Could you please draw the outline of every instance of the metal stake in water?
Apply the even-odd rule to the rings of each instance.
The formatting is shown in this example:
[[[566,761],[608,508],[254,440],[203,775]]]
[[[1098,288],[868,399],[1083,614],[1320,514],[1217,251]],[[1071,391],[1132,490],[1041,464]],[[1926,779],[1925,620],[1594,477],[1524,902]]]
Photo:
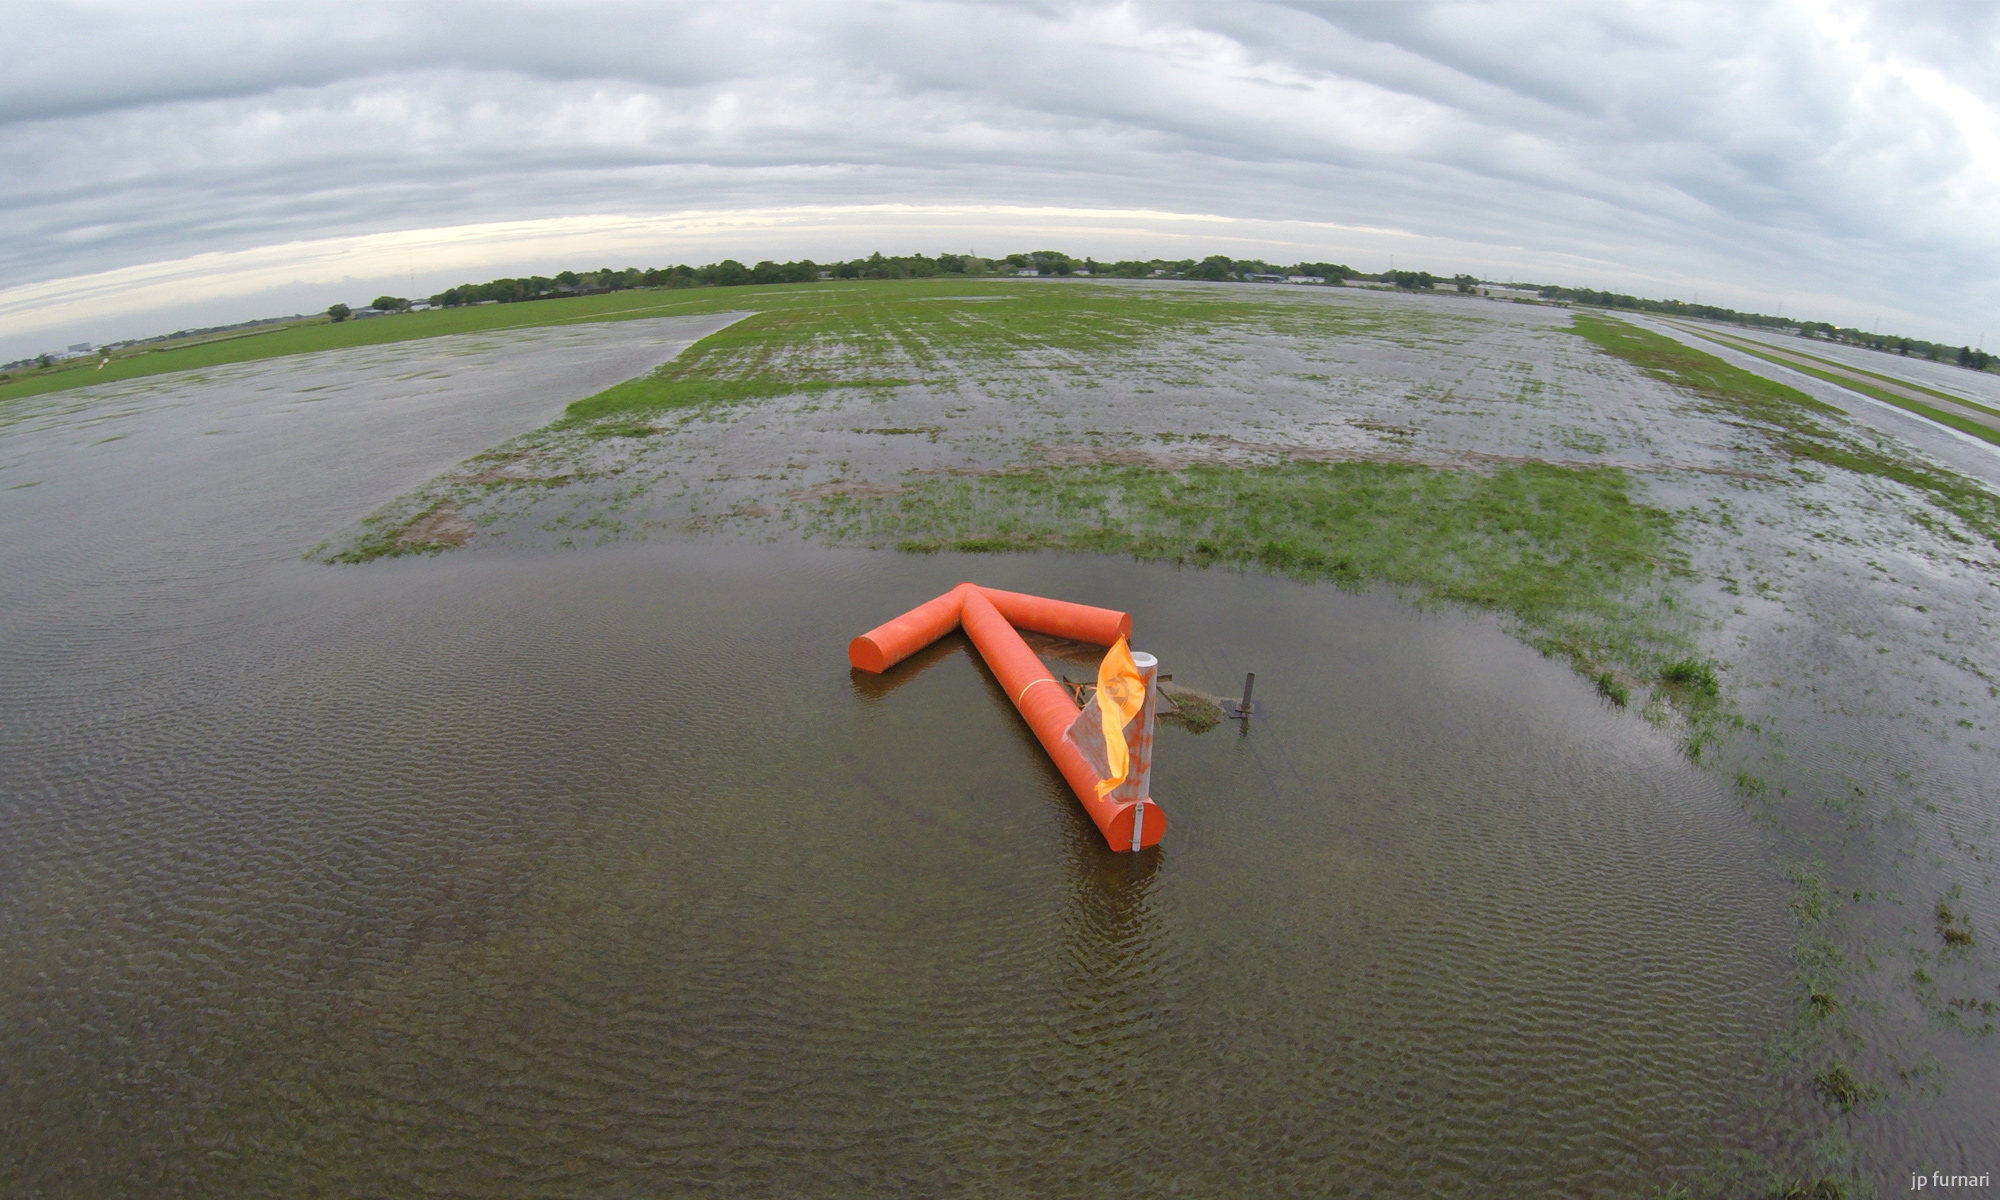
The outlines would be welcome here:
[[[1254,706],[1252,702],[1252,695],[1255,677],[1254,673],[1246,673],[1242,696],[1240,700],[1225,699],[1220,702],[1225,715],[1232,719],[1248,720],[1254,713]]]

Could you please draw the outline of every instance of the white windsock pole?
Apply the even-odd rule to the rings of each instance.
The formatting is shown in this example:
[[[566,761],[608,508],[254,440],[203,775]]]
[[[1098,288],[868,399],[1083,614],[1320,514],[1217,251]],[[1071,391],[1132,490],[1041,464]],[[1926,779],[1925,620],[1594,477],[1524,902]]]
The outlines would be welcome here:
[[[1151,753],[1154,737],[1158,659],[1149,653],[1132,651],[1131,656],[1144,681],[1145,699],[1140,710],[1128,724],[1125,731],[1128,746],[1129,766],[1125,780],[1106,797],[1114,803],[1134,803],[1132,848],[1135,852],[1141,848],[1145,806],[1150,798]]]

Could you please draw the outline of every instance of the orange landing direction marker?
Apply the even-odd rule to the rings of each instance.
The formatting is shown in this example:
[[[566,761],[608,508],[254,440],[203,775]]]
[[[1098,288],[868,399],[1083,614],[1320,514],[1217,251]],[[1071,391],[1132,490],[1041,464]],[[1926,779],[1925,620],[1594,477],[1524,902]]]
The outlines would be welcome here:
[[[1119,787],[1100,799],[1096,772],[1065,734],[1081,710],[1020,637],[1019,628],[1108,647],[1130,633],[1130,614],[962,583],[948,592],[852,640],[849,659],[855,668],[879,674],[961,625],[1114,851],[1135,851],[1156,844],[1164,832],[1165,815],[1149,795],[1154,661],[1136,653],[1147,683],[1147,702],[1135,722],[1142,736],[1133,739],[1134,766]]]

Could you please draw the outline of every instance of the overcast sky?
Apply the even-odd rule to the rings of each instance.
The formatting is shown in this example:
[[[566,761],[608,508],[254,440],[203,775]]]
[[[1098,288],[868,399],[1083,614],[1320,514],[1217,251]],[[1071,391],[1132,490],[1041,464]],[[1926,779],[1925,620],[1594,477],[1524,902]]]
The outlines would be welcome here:
[[[558,269],[885,252],[1054,248],[1103,257],[1203,254],[1323,260],[1585,285],[1734,304],[1960,341],[2000,336],[2000,4],[1442,4],[937,2],[479,3],[436,2],[53,4],[4,0],[7,65],[0,78],[0,355],[369,299],[378,290],[424,294],[463,280]]]

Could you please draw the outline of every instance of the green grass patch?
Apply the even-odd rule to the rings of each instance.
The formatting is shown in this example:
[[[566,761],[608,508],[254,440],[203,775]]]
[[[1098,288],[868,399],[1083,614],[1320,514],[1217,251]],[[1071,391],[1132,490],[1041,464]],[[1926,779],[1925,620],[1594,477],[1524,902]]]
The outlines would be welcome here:
[[[1223,718],[1223,711],[1217,702],[1203,693],[1168,682],[1160,682],[1159,689],[1173,703],[1174,711],[1167,717],[1177,720],[1188,731],[1199,734],[1217,726]]]
[[[1647,594],[1682,567],[1670,514],[1635,503],[1622,470],[1526,465],[1485,473],[1372,462],[1239,467],[1197,466],[1178,471],[1130,466],[1058,467],[984,476],[917,480],[895,497],[831,497],[821,502],[813,531],[830,540],[924,551],[997,552],[1044,549],[1123,554],[1143,559],[1249,568],[1352,587],[1379,582],[1409,589],[1422,599],[1456,602],[1508,613],[1530,643],[1595,675],[1607,661],[1639,667],[1645,677],[1683,645],[1675,620]]]
[[[573,403],[558,426],[704,406],[733,404],[839,388],[884,389],[920,384],[954,388],[968,375],[997,369],[1029,382],[1041,374],[1085,376],[1106,360],[1138,357],[1164,334],[1191,336],[1226,325],[1288,328],[1309,322],[1319,334],[1380,329],[1390,322],[1408,323],[1402,314],[1291,303],[1201,291],[1121,288],[1074,283],[1035,284],[932,280],[920,282],[844,283],[742,293],[738,305],[761,310],[705,339],[650,374]],[[965,301],[1004,295],[1006,304]]]
[[[1712,699],[1719,695],[1719,683],[1711,665],[1694,658],[1684,658],[1665,664],[1660,671],[1660,680],[1665,685],[1682,689],[1691,695]]]
[[[1920,462],[1885,438],[1870,441],[1856,434],[1838,408],[1781,383],[1769,380],[1667,337],[1618,320],[1580,314],[1573,319],[1572,330],[1608,352],[1635,365],[1653,377],[1694,396],[1709,411],[1764,434],[1775,453],[1901,484],[1957,519],[1973,533],[2000,548],[2000,497],[1968,477]]]

